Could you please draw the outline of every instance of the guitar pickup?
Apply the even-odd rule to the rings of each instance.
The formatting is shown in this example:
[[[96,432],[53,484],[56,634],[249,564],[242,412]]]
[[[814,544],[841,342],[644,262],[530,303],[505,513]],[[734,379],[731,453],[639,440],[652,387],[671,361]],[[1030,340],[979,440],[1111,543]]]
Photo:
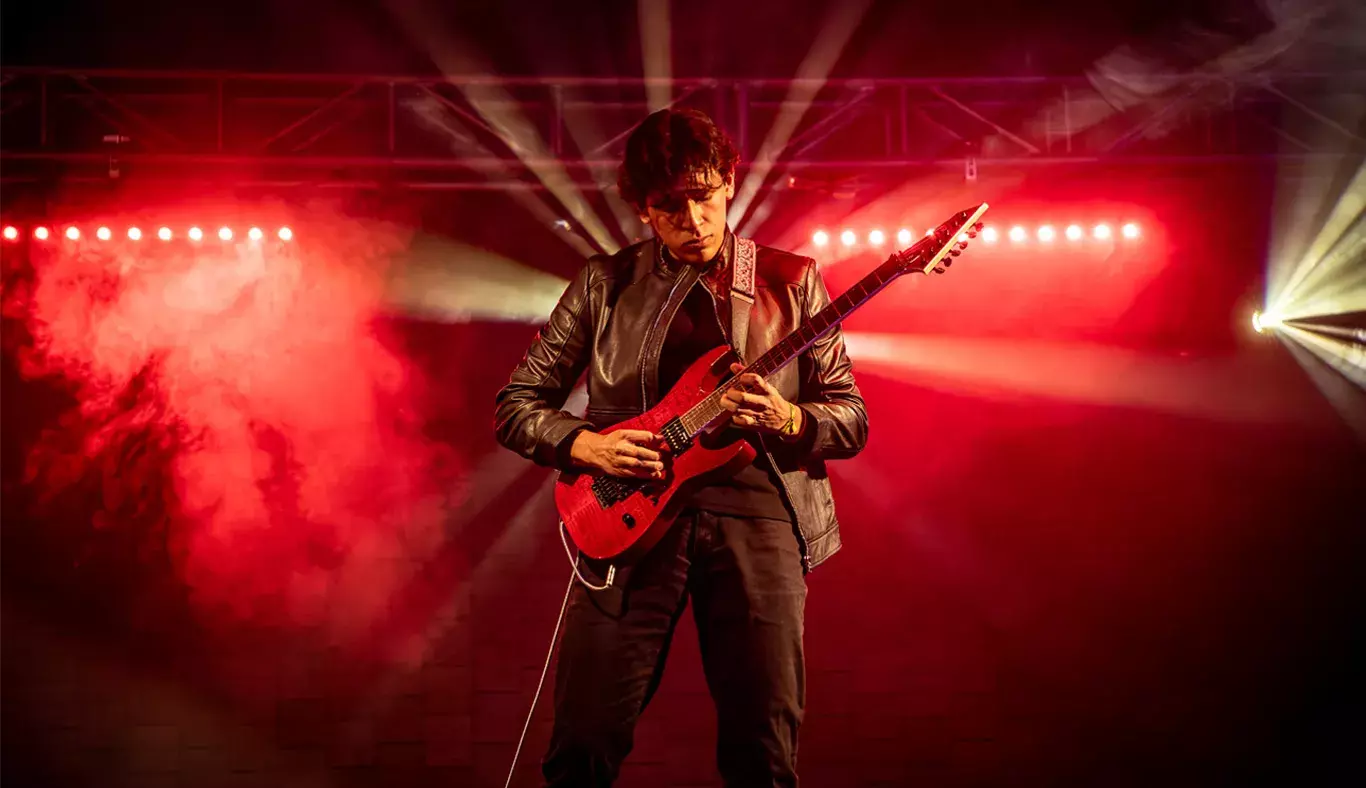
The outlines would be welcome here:
[[[672,452],[677,454],[691,446],[692,440],[682,422],[680,417],[675,417],[665,424],[660,431]]]

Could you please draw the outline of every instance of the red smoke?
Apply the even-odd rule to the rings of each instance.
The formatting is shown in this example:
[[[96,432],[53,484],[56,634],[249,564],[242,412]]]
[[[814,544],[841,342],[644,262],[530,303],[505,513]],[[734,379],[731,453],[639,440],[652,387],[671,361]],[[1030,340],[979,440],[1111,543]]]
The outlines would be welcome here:
[[[374,322],[382,309],[387,262],[406,242],[395,229],[314,213],[302,224],[294,217],[259,217],[262,226],[295,226],[295,242],[221,242],[99,242],[88,232],[82,241],[31,247],[33,281],[27,291],[8,294],[10,314],[23,316],[34,342],[19,353],[25,377],[63,376],[80,405],[47,431],[30,456],[29,479],[49,499],[80,479],[102,478],[97,528],[126,528],[138,517],[161,518],[176,566],[198,603],[273,622],[327,624],[338,635],[361,632],[382,612],[392,591],[437,544],[444,506],[437,480],[448,473],[446,452],[420,435],[421,382],[413,367],[380,340]]]

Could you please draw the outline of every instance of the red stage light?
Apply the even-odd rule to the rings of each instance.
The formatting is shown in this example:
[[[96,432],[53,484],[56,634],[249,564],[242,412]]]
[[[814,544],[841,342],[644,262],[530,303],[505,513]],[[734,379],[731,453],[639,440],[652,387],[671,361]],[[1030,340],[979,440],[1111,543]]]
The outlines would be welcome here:
[[[218,232],[218,237],[223,241],[230,241],[233,236],[232,230],[227,227],[221,227]]]
[[[102,226],[96,230],[96,237],[102,241],[107,241],[111,239],[112,233],[108,227]]]
[[[812,243],[818,247],[823,247],[827,245],[829,241],[829,236],[824,230],[817,230],[812,237]],[[281,238],[287,240],[286,235],[287,228],[281,228]]]
[[[1138,225],[1134,223],[1126,223],[1121,230],[1123,236],[1127,239],[1135,239],[1139,237],[1140,233]]]
[[[1074,224],[1068,226],[1065,231],[1065,235],[1069,240],[1074,241],[1081,239],[1083,235],[1082,228],[1078,225]]]
[[[278,232],[278,235],[281,240],[286,242],[292,240],[292,230],[288,227],[281,227]]]
[[[19,233],[18,229],[13,226],[5,226],[3,230],[3,237],[7,240],[12,241],[17,240]]]
[[[1022,242],[1026,240],[1027,234],[1024,228],[1020,226],[1014,226],[1009,232],[1009,237],[1012,242]]]
[[[34,229],[34,237],[40,241],[44,241],[48,239],[50,234],[48,228],[44,226],[40,226]]]
[[[203,231],[197,227],[190,227],[187,234],[191,241],[199,242],[203,237]]]
[[[868,236],[868,240],[869,244],[875,247],[881,246],[885,241],[885,234],[879,229],[871,230]]]
[[[137,227],[132,227],[127,230],[127,235],[129,239],[136,241],[140,240],[142,236],[141,230]]]
[[[159,239],[163,241],[170,241],[173,236],[170,228],[162,226],[164,227],[159,228],[157,234]]]
[[[844,246],[852,246],[856,241],[856,235],[852,230],[846,229],[841,234],[841,241]]]
[[[80,231],[77,227],[71,226],[66,229],[65,234],[66,238],[73,241],[80,239]]]
[[[1111,237],[1111,228],[1106,224],[1098,224],[1093,229],[1093,236],[1097,239],[1107,239]]]
[[[1040,241],[1045,243],[1053,241],[1056,235],[1055,229],[1050,225],[1044,225],[1039,228],[1037,232],[1037,236]]]
[[[263,233],[260,228],[255,227],[251,227],[248,232],[248,237],[253,241],[258,241],[262,239]]]
[[[910,230],[904,228],[899,230],[898,230],[896,238],[899,245],[903,247],[909,246],[912,239],[912,234]]]

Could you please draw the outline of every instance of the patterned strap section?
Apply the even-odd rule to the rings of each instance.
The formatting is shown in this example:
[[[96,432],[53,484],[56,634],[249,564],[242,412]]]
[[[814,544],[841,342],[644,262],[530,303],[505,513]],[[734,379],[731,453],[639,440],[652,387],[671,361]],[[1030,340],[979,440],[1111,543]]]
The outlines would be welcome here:
[[[746,354],[750,310],[754,302],[754,285],[757,248],[755,243],[748,239],[736,237],[735,256],[732,274],[731,294],[732,322],[731,340],[736,356],[743,361]]]
[[[756,243],[749,239],[736,237],[735,262],[733,269],[732,288],[733,293],[739,293],[752,302],[754,295],[754,285],[757,250]]]

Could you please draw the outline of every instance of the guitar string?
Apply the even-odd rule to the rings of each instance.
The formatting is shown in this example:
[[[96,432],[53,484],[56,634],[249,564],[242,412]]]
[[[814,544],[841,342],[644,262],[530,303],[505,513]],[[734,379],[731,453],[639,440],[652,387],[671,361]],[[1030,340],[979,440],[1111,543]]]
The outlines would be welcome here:
[[[814,336],[804,341],[800,349],[783,353],[789,357],[785,361],[762,373],[765,378],[787,363],[803,349],[839,324],[851,312],[888,284],[880,282],[878,286],[856,301],[851,300],[849,307],[839,307],[836,312],[846,312],[839,319],[831,320],[824,329],[817,330]],[[699,425],[696,424],[700,416],[698,412],[703,406],[720,407],[713,401],[721,398],[728,387],[723,385],[714,390],[682,415],[679,419],[691,437],[720,413],[714,413]],[[759,367],[768,366],[764,363],[770,354],[770,350],[728,380],[733,380],[747,373],[755,372]],[[815,325],[811,321],[804,324],[773,348],[775,349],[787,343],[791,338]],[[848,298],[852,290],[841,295],[832,305],[840,300]]]
[[[897,276],[891,276],[882,280],[883,271],[896,259],[898,268],[904,266],[915,249],[923,244],[924,240],[894,255],[829,304],[839,316],[829,322],[803,343],[802,349],[842,322],[852,312],[893,281]],[[697,424],[702,406],[719,407],[714,401],[723,395],[726,387],[718,387],[682,415],[680,420],[691,438],[719,414],[713,412],[701,425]],[[767,359],[773,350],[787,343],[793,336],[816,324],[808,321],[769,351],[753,362],[732,378],[754,371]],[[764,377],[781,368],[790,358],[763,373]],[[862,292],[857,299],[851,297],[856,289]],[[796,350],[787,355],[795,357],[801,350]],[[836,306],[842,301],[848,301],[848,306]],[[874,283],[871,288],[866,287],[870,278]],[[827,309],[823,310],[814,317],[820,317]]]

